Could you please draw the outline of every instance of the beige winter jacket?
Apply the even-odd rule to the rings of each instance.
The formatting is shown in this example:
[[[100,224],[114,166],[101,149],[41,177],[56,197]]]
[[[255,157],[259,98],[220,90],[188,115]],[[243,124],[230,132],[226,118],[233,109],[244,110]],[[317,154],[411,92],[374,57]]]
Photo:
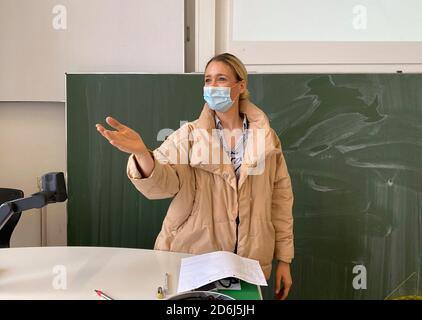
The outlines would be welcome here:
[[[155,162],[154,170],[148,178],[144,178],[137,169],[136,161],[133,154],[128,158],[127,175],[137,189],[149,199],[173,198],[155,244],[155,249],[160,250],[198,254],[221,250],[233,252],[237,243],[237,255],[258,260],[267,279],[270,277],[273,258],[290,263],[294,255],[293,238],[293,222],[292,211],[293,197],[290,178],[282,152],[280,142],[274,130],[270,128],[268,118],[261,110],[248,100],[240,100],[240,113],[245,113],[249,122],[249,133],[238,184],[230,159],[224,151],[215,130],[214,112],[205,104],[199,118],[184,125],[168,137],[159,148],[151,152]],[[239,226],[235,220],[239,213]]]

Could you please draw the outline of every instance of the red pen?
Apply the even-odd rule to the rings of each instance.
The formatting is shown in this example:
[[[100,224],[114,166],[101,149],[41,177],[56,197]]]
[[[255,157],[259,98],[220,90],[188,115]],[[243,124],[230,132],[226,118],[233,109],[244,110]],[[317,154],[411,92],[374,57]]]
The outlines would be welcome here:
[[[114,300],[114,299],[107,295],[103,292],[99,290],[94,290],[97,294],[99,296],[106,300]]]

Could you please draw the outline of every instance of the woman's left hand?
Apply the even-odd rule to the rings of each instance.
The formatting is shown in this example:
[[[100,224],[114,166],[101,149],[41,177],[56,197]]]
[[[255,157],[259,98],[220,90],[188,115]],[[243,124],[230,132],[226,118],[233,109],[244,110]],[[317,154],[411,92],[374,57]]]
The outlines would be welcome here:
[[[287,298],[290,288],[292,284],[292,280],[290,270],[290,264],[282,261],[279,261],[277,267],[276,273],[276,277],[275,292],[278,300],[284,300]]]

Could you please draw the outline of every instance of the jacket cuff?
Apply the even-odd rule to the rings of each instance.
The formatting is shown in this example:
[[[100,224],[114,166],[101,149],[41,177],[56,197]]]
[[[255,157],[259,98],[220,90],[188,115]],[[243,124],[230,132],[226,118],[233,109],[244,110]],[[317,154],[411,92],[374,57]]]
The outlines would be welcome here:
[[[288,258],[282,258],[280,259],[276,259],[279,261],[289,264],[291,264],[292,260],[290,257],[290,259]]]
[[[287,263],[291,263],[294,257],[294,249],[292,245],[287,246],[289,247],[281,248],[283,247],[276,248],[275,254],[274,257],[276,260],[281,261]]]
[[[152,151],[148,150],[150,153],[154,161],[154,168],[150,176],[146,178],[142,174],[138,169],[137,165],[137,161],[134,154],[131,154],[128,160],[127,167],[127,175],[130,180],[136,181],[136,185],[140,187],[144,191],[148,191],[151,187],[155,186],[160,179],[162,172],[162,167],[160,163],[155,158]]]

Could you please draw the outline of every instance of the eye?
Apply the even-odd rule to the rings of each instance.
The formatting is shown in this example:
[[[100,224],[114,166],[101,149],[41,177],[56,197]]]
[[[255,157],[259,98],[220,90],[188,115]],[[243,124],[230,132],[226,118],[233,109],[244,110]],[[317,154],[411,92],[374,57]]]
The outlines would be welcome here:
[[[210,81],[210,79],[205,79],[205,83],[209,83]]]
[[[226,78],[224,77],[219,77],[218,80],[221,81],[226,81]]]

